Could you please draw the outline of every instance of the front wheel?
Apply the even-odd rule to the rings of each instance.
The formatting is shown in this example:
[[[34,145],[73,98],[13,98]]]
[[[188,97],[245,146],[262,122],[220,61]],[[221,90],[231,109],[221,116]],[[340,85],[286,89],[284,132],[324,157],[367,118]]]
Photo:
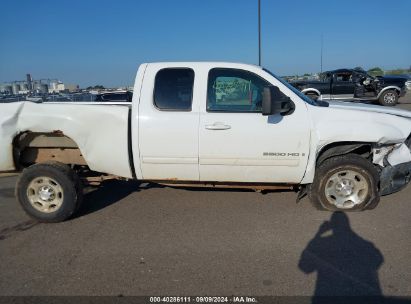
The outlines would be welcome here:
[[[398,102],[399,97],[397,92],[394,90],[388,90],[384,92],[383,92],[379,98],[379,103],[384,106],[395,106]]]
[[[353,154],[346,154],[348,155],[337,156],[326,160],[318,166],[313,183],[309,187],[308,195],[314,206],[321,210],[338,211],[358,211],[375,208],[379,201],[380,196],[378,190],[379,175],[375,167],[368,161],[359,155]]]
[[[80,205],[82,196],[82,188],[79,180],[75,172],[69,167],[60,163],[45,163],[43,164],[35,164],[25,169],[21,174],[16,185],[16,196],[19,202],[28,215],[41,222],[60,222],[70,218]]]

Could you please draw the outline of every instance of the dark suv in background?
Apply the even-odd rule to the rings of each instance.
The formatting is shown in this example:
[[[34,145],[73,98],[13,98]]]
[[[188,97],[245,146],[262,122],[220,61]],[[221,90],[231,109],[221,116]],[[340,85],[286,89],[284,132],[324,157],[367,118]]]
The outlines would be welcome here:
[[[399,102],[399,98],[405,95],[410,86],[411,82],[407,77],[392,76],[374,77],[362,70],[344,69],[337,69],[339,70],[328,71],[321,74],[319,80],[313,80],[291,81],[290,83],[295,87],[311,98],[316,99],[320,97],[324,100],[359,101],[378,101],[381,105],[388,106],[394,106]]]

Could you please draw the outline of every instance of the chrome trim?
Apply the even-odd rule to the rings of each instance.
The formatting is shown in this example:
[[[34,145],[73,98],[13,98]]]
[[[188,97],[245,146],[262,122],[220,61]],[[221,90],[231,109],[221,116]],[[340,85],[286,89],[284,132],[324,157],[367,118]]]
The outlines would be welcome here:
[[[354,94],[332,94],[331,96],[332,100],[350,100],[354,99]]]

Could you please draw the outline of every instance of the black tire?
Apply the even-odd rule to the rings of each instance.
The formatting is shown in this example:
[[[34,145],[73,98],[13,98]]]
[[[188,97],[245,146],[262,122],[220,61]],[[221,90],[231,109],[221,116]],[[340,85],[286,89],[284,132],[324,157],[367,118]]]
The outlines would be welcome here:
[[[67,165],[56,161],[49,161],[42,164],[47,165],[51,165],[59,168],[63,172],[67,175],[69,176],[70,180],[72,180],[75,186],[76,191],[77,195],[77,200],[75,213],[80,208],[83,201],[83,185],[77,173]]]
[[[398,93],[394,90],[388,90],[384,92],[383,92],[379,98],[379,103],[384,106],[395,106],[398,102],[399,97]]]
[[[356,154],[345,154],[347,155],[336,156],[325,160],[317,167],[313,183],[308,188],[308,195],[310,200],[315,207],[320,210],[337,211],[360,211],[375,208],[379,202],[380,197],[378,189],[379,179],[378,171],[371,162]],[[339,200],[344,200],[343,206],[337,206]],[[350,200],[357,195],[357,203],[354,199]],[[336,177],[340,182],[335,182]],[[341,191],[349,191],[346,193]],[[348,187],[347,189],[341,187]],[[335,196],[332,192],[336,193]]]
[[[41,222],[61,222],[71,217],[80,207],[82,199],[82,186],[76,173],[68,166],[64,164],[56,162],[51,162],[33,165],[23,170],[16,183],[16,197],[22,207],[29,216]],[[54,204],[54,200],[43,200],[40,196],[40,189],[34,189],[41,186],[51,188],[48,192],[51,192],[51,196],[58,197],[59,204]],[[51,207],[44,211],[38,209],[45,208],[49,203]],[[43,181],[48,179],[48,182]],[[39,198],[32,198],[37,196]]]

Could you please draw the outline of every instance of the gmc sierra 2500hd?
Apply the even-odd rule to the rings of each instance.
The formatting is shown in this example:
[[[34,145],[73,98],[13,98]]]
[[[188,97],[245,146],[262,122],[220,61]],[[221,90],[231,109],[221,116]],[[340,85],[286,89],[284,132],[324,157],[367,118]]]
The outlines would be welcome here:
[[[177,63],[150,63],[141,65],[137,73],[131,105],[48,103],[19,102],[0,105],[0,171],[22,171],[16,185],[16,196],[25,211],[31,216],[42,222],[57,222],[69,218],[79,207],[82,194],[82,179],[90,172],[166,184],[200,186],[230,186],[260,189],[293,188],[300,190],[300,197],[306,192],[316,208],[328,210],[355,211],[374,208],[379,201],[380,196],[400,190],[409,182],[411,174],[411,111],[359,104],[315,102],[290,85],[261,67],[243,64],[216,62],[181,62]]]

